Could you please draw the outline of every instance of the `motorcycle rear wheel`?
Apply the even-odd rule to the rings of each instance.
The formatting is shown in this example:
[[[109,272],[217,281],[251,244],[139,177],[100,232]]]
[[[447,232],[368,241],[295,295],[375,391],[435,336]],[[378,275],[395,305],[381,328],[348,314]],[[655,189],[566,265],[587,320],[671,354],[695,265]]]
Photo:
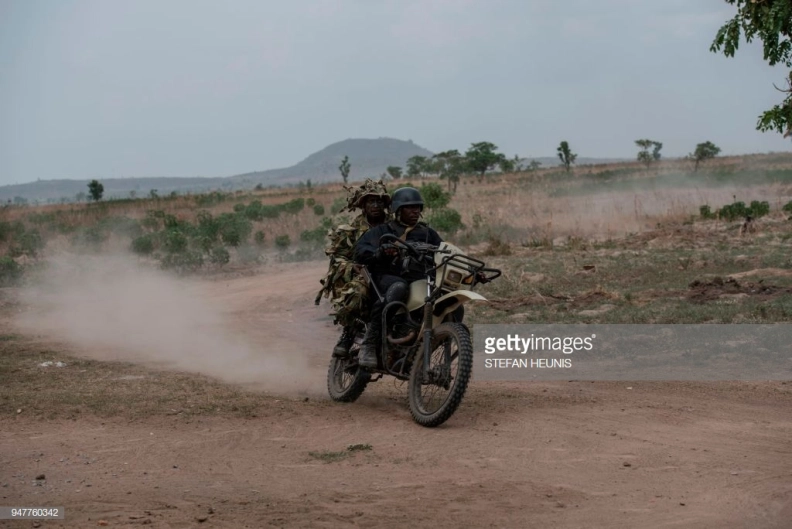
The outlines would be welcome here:
[[[327,381],[328,392],[332,400],[339,402],[354,402],[363,392],[371,379],[371,374],[360,368],[356,361],[352,358],[346,358],[332,357],[328,370]]]
[[[465,393],[471,375],[472,365],[473,349],[468,329],[461,323],[443,323],[434,329],[428,375],[423,374],[423,348],[416,356],[413,362],[409,383],[409,398],[410,410],[414,420],[422,426],[434,427],[443,423],[456,411]]]

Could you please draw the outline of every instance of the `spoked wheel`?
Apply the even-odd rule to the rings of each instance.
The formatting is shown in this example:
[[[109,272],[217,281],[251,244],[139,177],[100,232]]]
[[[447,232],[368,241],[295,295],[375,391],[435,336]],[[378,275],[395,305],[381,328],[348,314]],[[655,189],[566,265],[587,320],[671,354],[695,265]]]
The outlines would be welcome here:
[[[347,358],[332,357],[328,370],[327,383],[328,391],[330,396],[334,401],[343,402],[353,402],[362,394],[371,378],[371,374],[360,368],[357,362],[353,357]]]
[[[432,427],[442,424],[455,412],[463,397],[471,374],[473,350],[469,333],[464,325],[457,323],[443,323],[434,330],[428,372],[424,374],[423,349],[416,355],[411,371],[409,385],[409,402],[412,415],[415,421],[423,426]]]

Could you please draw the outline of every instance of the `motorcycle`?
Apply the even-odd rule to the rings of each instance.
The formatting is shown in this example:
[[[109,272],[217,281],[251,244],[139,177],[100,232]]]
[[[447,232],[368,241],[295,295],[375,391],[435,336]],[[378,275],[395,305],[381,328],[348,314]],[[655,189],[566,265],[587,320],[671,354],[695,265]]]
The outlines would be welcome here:
[[[365,333],[366,322],[361,321],[348,357],[332,357],[328,371],[327,384],[330,397],[337,402],[352,402],[359,398],[369,383],[389,375],[408,383],[409,406],[413,419],[422,426],[434,427],[443,423],[456,411],[464,395],[471,375],[473,350],[469,328],[462,322],[465,302],[487,300],[472,290],[476,284],[488,282],[502,275],[500,270],[486,267],[484,262],[466,255],[457,247],[444,241],[440,246],[406,242],[391,234],[384,234],[379,242],[398,249],[403,271],[422,269],[424,278],[410,283],[406,302],[392,301],[385,306],[382,315],[382,339],[378,351],[378,366],[375,370],[359,367],[357,358]],[[383,302],[385,293],[378,290],[367,269],[361,266],[361,271],[377,297]]]

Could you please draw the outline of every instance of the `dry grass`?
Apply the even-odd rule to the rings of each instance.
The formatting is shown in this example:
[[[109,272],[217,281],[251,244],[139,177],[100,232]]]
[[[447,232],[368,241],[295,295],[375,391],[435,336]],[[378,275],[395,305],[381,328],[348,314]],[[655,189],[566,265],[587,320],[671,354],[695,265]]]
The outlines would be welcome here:
[[[493,303],[469,306],[468,320],[480,323],[758,323],[792,321],[792,262],[788,250],[792,227],[779,210],[787,187],[776,184],[747,187],[642,189],[639,184],[659,172],[676,170],[687,161],[670,161],[647,171],[636,163],[579,168],[570,177],[552,168],[529,174],[500,175],[480,184],[472,179],[462,182],[450,205],[461,212],[468,229],[456,238],[482,244],[471,247],[492,266],[503,268],[504,276],[481,290]],[[44,418],[69,418],[87,414],[135,418],[153,415],[171,415],[184,418],[221,413],[249,417],[285,412],[269,396],[196,375],[148,369],[131,364],[78,359],[72,351],[25,336],[12,335],[0,326],[0,415],[11,418],[19,413]],[[232,199],[207,208],[196,207],[194,197],[154,200],[121,201],[104,206],[64,205],[2,209],[2,220],[20,220],[32,213],[63,212],[63,222],[86,228],[108,215],[142,219],[153,208],[191,222],[199,210],[207,209],[214,215],[233,210],[234,204],[257,200],[270,205],[312,195],[328,212],[334,200],[345,195],[340,184],[317,186],[310,195],[304,189],[266,190],[235,194]],[[723,205],[738,191],[742,200],[769,200],[776,212],[757,221],[757,234],[739,237],[739,223],[691,220],[701,204]],[[307,206],[303,211],[255,223],[254,230],[265,230],[270,246],[275,235],[287,234],[295,241],[303,230],[315,228],[321,219]],[[635,168],[631,179],[633,190],[558,194],[591,183],[599,172]],[[712,163],[730,167],[792,168],[792,157],[785,154],[718,159]],[[0,316],[7,317],[14,310],[13,291],[0,289]],[[40,366],[47,361],[67,363],[66,368]],[[730,275],[736,276],[736,283],[715,281]],[[332,456],[317,454],[323,460]]]

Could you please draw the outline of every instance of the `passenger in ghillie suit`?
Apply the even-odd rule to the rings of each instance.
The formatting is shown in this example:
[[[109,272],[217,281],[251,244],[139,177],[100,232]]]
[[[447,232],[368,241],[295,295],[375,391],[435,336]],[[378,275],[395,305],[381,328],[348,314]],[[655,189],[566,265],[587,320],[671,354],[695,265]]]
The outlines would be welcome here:
[[[330,243],[325,252],[330,259],[328,272],[321,282],[323,286],[314,301],[318,305],[322,296],[329,297],[333,307],[334,323],[342,325],[343,331],[333,351],[333,356],[346,357],[353,342],[358,321],[367,321],[368,303],[368,285],[358,271],[358,267],[353,260],[354,247],[359,238],[370,229],[390,220],[388,208],[390,204],[390,197],[383,182],[367,179],[360,187],[346,187],[348,194],[347,206],[340,211],[351,211],[358,209],[362,212],[348,224],[341,224],[328,232]]]

